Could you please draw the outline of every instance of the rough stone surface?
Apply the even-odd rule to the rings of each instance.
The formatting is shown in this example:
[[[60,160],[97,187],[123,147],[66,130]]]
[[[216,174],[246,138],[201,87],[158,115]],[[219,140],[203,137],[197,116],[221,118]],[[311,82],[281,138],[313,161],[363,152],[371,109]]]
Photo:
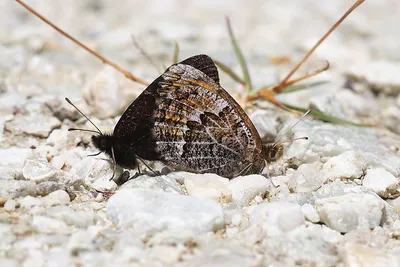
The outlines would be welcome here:
[[[143,189],[125,189],[118,192],[109,199],[107,210],[108,215],[114,223],[123,228],[131,228],[137,232],[155,232],[170,229],[178,229],[182,228],[201,233],[221,229],[224,225],[223,215],[221,206],[214,201],[190,196],[184,196]]]
[[[399,179],[398,179],[390,173],[387,171],[381,168],[372,168],[374,169],[369,169],[367,170],[363,180],[363,186],[364,186],[371,189],[379,195],[383,197],[388,197],[390,193],[395,193],[397,188],[398,188],[399,183]]]
[[[320,68],[329,60],[329,70],[301,82],[307,89],[275,96],[282,102],[306,109],[312,108],[345,120],[373,126],[361,127],[320,121],[308,116],[290,129],[300,118],[261,99],[251,103],[245,103],[246,89],[220,70],[220,83],[247,112],[265,143],[282,142],[283,154],[276,162],[268,163],[263,171],[270,179],[255,175],[228,180],[214,175],[189,175],[185,172],[174,172],[154,177],[138,176],[121,187],[109,179],[114,175],[112,161],[104,154],[88,157],[98,152],[91,143],[92,132],[67,130],[73,128],[97,131],[94,126],[63,98],[68,97],[104,133],[111,133],[125,108],[145,89],[144,85],[133,82],[73,44],[20,6],[16,1],[2,1],[0,59],[0,266],[55,266],[59,267],[80,266],[219,266],[296,266],[307,267],[400,266],[400,204],[398,182],[400,178],[400,98],[399,94],[400,30],[400,2],[396,0],[364,1],[324,42],[291,78],[296,78]],[[168,1],[54,1],[28,1],[35,9],[81,41],[141,79],[151,82],[171,64],[175,41],[180,45],[179,61],[202,52],[230,67],[236,73],[241,73],[240,65],[232,51],[224,17],[229,15],[233,31],[248,64],[253,90],[278,83],[354,1],[276,0],[240,1],[236,0]],[[164,174],[162,163],[147,162],[151,168]],[[306,135],[308,140],[288,141]],[[115,178],[124,170],[116,167]],[[148,169],[140,163],[140,170]]]
[[[250,224],[256,225],[260,225],[264,230],[272,232],[287,232],[292,230],[298,227],[304,223],[304,216],[299,205],[290,203],[278,202],[273,203],[267,203],[251,207],[249,210],[249,216]]]
[[[221,177],[215,174],[207,174],[201,175],[186,173],[184,180],[184,184],[188,194],[192,196],[195,196],[210,199],[217,201],[226,202],[230,202],[232,197],[232,193],[228,187],[229,179]]]
[[[271,188],[271,184],[270,180],[260,175],[250,175],[248,176],[244,176],[238,177],[234,179],[229,182],[228,187],[232,193],[232,202],[236,204],[241,207],[248,206],[251,200],[252,200],[257,196],[263,196]]]
[[[176,181],[173,177],[167,175],[163,176],[150,177],[146,175],[143,175],[136,178],[132,179],[125,183],[121,186],[121,189],[126,188],[145,188],[153,190],[157,190],[167,192],[181,194],[183,194],[181,187]]]
[[[44,138],[49,136],[50,132],[54,129],[61,126],[61,122],[56,118],[52,116],[31,115],[33,116],[25,117],[21,116],[15,117],[12,121],[5,123],[5,129],[11,132],[16,135],[24,134],[31,135]]]
[[[0,195],[0,199],[11,199],[19,197],[21,197],[29,195],[36,195],[36,188],[37,188],[35,183],[31,181],[8,180],[7,180],[1,180]]]
[[[345,233],[358,228],[368,228],[372,229],[380,225],[383,213],[384,205],[383,201],[369,194],[364,194],[351,193],[341,196],[322,199],[316,201],[316,207],[322,222],[324,223],[334,230]]]

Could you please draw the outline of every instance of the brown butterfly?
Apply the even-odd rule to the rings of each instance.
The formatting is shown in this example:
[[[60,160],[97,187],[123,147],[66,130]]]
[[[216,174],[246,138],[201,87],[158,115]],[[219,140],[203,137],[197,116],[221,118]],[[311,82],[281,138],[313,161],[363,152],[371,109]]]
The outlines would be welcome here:
[[[153,161],[160,161],[176,170],[187,171],[197,173],[215,173],[224,177],[231,178],[241,175],[260,173],[263,169],[268,155],[272,148],[264,146],[260,137],[254,125],[239,104],[220,86],[217,68],[211,58],[206,55],[196,55],[170,67],[141,93],[126,110],[115,127],[113,134],[101,134],[92,136],[93,143],[100,151],[104,152],[114,159],[115,163],[125,168],[134,169],[138,164],[138,159]]]

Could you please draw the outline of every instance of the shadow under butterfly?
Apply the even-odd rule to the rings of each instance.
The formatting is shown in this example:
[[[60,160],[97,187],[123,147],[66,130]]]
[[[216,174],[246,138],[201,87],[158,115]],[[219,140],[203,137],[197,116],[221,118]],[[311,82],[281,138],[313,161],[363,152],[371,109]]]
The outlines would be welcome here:
[[[117,165],[131,170],[138,166],[138,160],[159,161],[176,171],[186,171],[196,173],[215,173],[223,177],[232,178],[236,176],[261,173],[267,162],[280,157],[282,153],[281,146],[270,144],[264,145],[255,127],[245,112],[229,93],[220,86],[218,71],[212,59],[206,55],[197,55],[171,66],[142,92],[124,112],[114,129],[113,135],[100,133],[91,137],[94,146],[112,158]]]

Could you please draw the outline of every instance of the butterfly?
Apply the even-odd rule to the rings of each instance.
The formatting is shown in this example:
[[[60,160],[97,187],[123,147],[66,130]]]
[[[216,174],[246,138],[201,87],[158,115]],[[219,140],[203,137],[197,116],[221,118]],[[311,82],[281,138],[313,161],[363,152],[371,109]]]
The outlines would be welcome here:
[[[206,55],[196,55],[171,66],[160,76],[149,85],[130,105],[123,114],[111,134],[100,133],[92,136],[92,142],[96,148],[110,156],[117,165],[128,169],[132,169],[138,166],[138,160],[159,161],[177,171],[186,171],[196,173],[215,173],[223,177],[232,178],[242,175],[261,173],[265,166],[265,162],[273,147],[264,145],[255,127],[245,112],[229,93],[221,87],[217,68],[211,58]]]

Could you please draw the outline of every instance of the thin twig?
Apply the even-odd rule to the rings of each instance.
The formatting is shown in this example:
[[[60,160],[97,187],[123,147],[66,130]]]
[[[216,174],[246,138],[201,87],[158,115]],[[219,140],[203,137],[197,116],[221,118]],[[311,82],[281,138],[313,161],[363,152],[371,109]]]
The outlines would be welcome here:
[[[109,65],[118,71],[123,74],[129,79],[133,81],[144,85],[148,85],[149,83],[140,78],[135,76],[128,71],[122,68],[118,65],[102,56],[72,36],[54,24],[40,14],[35,10],[22,1],[20,0],[14,0],[17,2],[25,8],[43,21],[47,24],[82,48],[99,59],[105,64]]]

